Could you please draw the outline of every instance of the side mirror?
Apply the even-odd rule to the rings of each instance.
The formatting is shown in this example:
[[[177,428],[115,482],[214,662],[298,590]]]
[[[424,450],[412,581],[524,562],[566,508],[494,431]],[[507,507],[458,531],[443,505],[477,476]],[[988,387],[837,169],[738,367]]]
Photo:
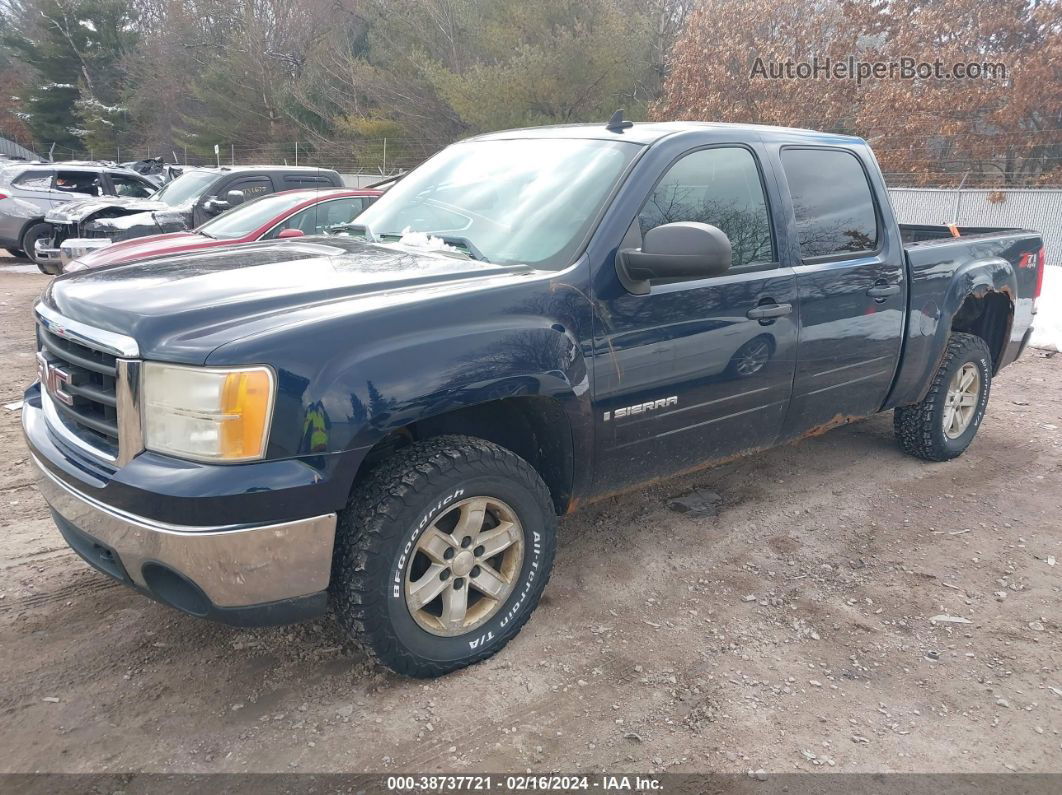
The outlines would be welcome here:
[[[296,238],[304,236],[304,232],[300,229],[296,228],[288,228],[281,231],[278,236],[278,239],[287,239]]]
[[[656,227],[645,233],[641,249],[622,249],[616,257],[622,281],[630,291],[637,294],[648,294],[650,282],[665,280],[690,280],[722,275],[730,268],[732,261],[732,247],[727,235],[715,226],[697,222],[675,222]]]
[[[230,204],[228,202],[216,197],[210,197],[203,202],[203,210],[210,214],[218,214],[230,208]]]
[[[233,207],[242,203],[245,201],[245,196],[242,190],[231,190],[226,193],[226,200],[229,206]]]

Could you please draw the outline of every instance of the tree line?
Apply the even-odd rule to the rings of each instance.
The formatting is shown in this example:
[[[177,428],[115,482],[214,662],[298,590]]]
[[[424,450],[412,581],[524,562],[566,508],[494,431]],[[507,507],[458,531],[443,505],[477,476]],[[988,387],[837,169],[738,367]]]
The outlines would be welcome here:
[[[928,180],[945,173],[997,185],[1060,181],[1062,157],[1062,5],[1054,0],[682,0],[278,0],[0,0],[0,135],[78,152],[186,152],[198,158],[213,157],[214,144],[267,153],[271,160],[292,159],[297,140],[307,160],[387,139],[391,161],[412,163],[465,134],[508,127],[605,119],[619,106],[633,119],[695,119],[792,125],[864,135],[876,146],[884,171]],[[1005,76],[988,79],[771,79],[753,66],[851,57],[868,62],[908,57],[918,61],[989,62],[1005,65]]]

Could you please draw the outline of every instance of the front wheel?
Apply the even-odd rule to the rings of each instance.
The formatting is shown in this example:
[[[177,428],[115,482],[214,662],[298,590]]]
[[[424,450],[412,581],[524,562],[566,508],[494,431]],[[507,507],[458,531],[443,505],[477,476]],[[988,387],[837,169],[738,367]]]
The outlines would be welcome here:
[[[992,372],[992,357],[986,342],[980,337],[966,333],[952,333],[945,354],[928,393],[920,403],[896,408],[894,415],[894,430],[901,447],[906,453],[931,461],[946,461],[963,453],[973,441],[983,417],[989,397]]]
[[[378,660],[399,673],[420,677],[438,676],[492,656],[516,635],[533,611],[548,580],[554,556],[556,519],[549,493],[536,471],[524,460],[502,447],[471,437],[445,436],[412,445],[379,466],[355,492],[339,518],[330,591],[338,623]]]
[[[50,224],[39,222],[28,227],[23,234],[21,242],[23,251],[37,266],[42,273],[49,275],[57,275],[60,271],[59,264],[46,260],[39,259],[36,252],[36,241],[41,240],[48,240],[52,238],[54,233]]]

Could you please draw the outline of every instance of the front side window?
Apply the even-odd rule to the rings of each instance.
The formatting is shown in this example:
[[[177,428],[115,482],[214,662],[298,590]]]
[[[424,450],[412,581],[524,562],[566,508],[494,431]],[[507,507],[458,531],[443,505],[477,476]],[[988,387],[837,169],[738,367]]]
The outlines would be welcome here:
[[[686,155],[673,165],[656,186],[643,206],[638,218],[642,234],[660,225],[676,222],[698,222],[716,226],[730,238],[733,254],[732,267],[769,263],[775,260],[774,255],[769,214],[757,164],[751,152],[741,147],[718,147],[697,151]]]
[[[264,239],[275,239],[284,229],[299,229],[306,235],[319,235],[334,227],[350,223],[361,214],[367,200],[363,197],[348,197],[319,203],[293,214],[275,227],[266,235]]]
[[[470,141],[451,145],[403,178],[357,219],[381,242],[398,242],[406,231],[439,236],[459,250],[498,264],[525,264],[558,270],[571,264],[608,197],[641,145],[624,141],[551,138],[528,138]]]
[[[854,154],[841,150],[817,149],[783,149],[781,159],[794,208],[802,258],[806,259],[874,251],[878,244],[878,222],[873,194],[864,169]]]
[[[55,189],[65,193],[72,193],[96,196],[102,194],[102,182],[99,174],[94,172],[76,171],[65,171],[61,170],[56,172]]]
[[[155,190],[142,180],[127,175],[119,174],[111,174],[110,177],[116,195],[122,197],[145,198],[150,196]]]
[[[270,194],[258,199],[243,203],[221,214],[199,227],[198,232],[214,239],[232,240],[244,237],[282,215],[309,198],[307,193],[288,193]]]
[[[223,189],[219,198],[226,199],[226,194],[231,191],[242,191],[245,201],[258,198],[265,195],[273,193],[273,185],[271,180],[267,177],[250,177],[236,180],[232,182]]]

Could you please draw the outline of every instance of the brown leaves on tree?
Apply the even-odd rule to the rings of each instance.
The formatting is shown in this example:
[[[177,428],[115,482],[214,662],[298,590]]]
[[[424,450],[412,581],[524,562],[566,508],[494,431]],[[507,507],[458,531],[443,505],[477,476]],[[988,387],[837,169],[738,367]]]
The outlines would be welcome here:
[[[656,119],[695,119],[780,124],[860,134],[873,143],[884,170],[892,182],[919,183],[1003,185],[1062,182],[1062,4],[1029,0],[829,0],[811,4],[789,0],[704,0],[691,14],[684,32],[672,50],[669,75],[651,112]],[[1002,64],[1006,74],[992,79],[869,79],[861,84],[848,79],[769,79],[751,74],[758,57],[763,64],[849,58],[865,62],[888,61],[940,62],[948,71],[956,64]]]

